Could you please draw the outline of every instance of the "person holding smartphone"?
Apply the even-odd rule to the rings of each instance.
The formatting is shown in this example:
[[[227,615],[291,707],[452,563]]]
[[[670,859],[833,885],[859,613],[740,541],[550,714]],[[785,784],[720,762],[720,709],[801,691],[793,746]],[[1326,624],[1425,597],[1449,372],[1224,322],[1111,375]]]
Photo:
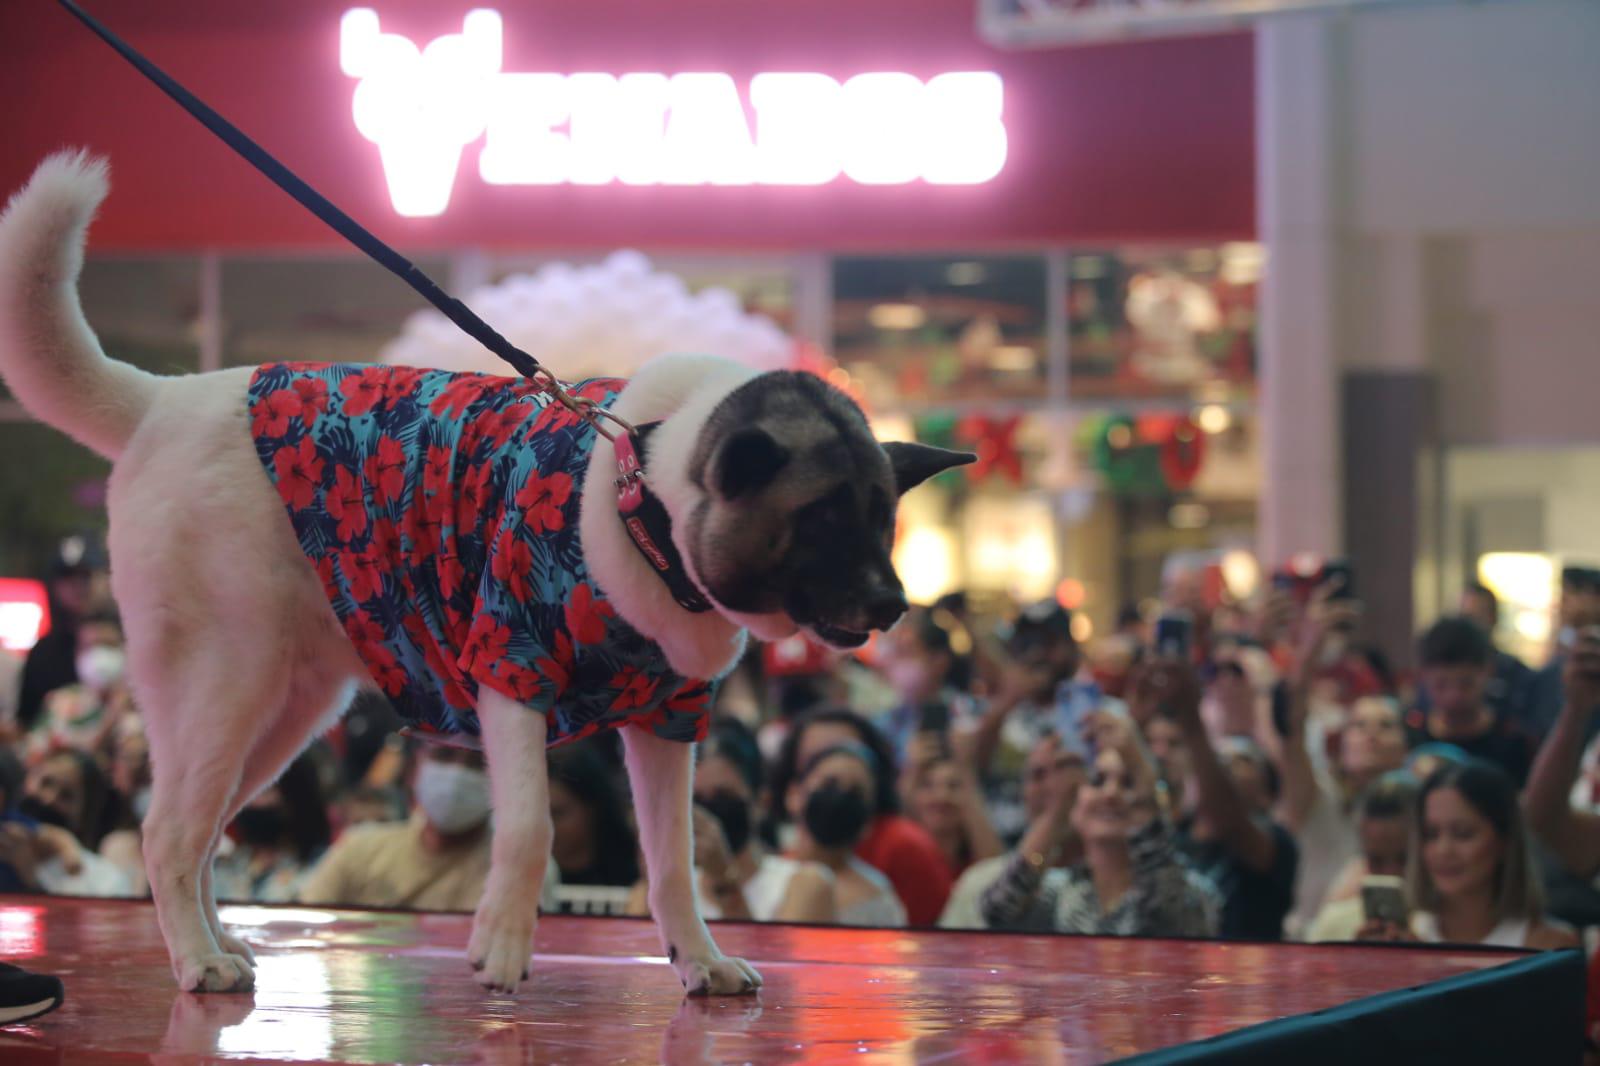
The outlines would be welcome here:
[[[888,740],[903,768],[951,751],[951,731],[970,728],[976,717],[976,705],[968,690],[968,666],[959,647],[971,652],[971,638],[950,612],[913,606],[895,627],[883,635],[876,666],[895,694],[895,707],[873,720]]]
[[[1405,901],[1404,882],[1410,851],[1410,825],[1420,783],[1406,771],[1393,771],[1378,779],[1362,792],[1355,808],[1359,853],[1347,864],[1327,892],[1304,934],[1307,942],[1353,941],[1368,918],[1382,915],[1366,905],[1372,901],[1371,880],[1382,877],[1400,885],[1401,897]],[[1400,925],[1409,925],[1408,902],[1400,908],[1408,913],[1400,919]]]
[[[1048,734],[1028,756],[1024,766],[1022,793],[1029,826],[1014,850],[975,863],[959,877],[938,923],[943,928],[987,929],[980,902],[987,890],[1004,876],[1018,854],[1044,868],[1030,897],[1014,902],[1006,928],[1012,931],[1051,932],[1056,922],[1047,900],[1054,897],[1037,889],[1064,879],[1066,871],[1083,860],[1082,841],[1071,824],[1071,816],[1077,793],[1089,771],[1080,745],[1066,743],[1058,734]]]
[[[1085,726],[1093,756],[1086,778],[1071,796],[1056,792],[1049,820],[1032,827],[998,879],[982,893],[979,909],[987,929],[1018,929],[1035,914],[1047,915],[1053,932],[1097,935],[1212,936],[1217,932],[1220,903],[1214,887],[1185,863],[1175,849],[1172,830],[1164,814],[1159,775],[1134,721],[1127,714],[1103,709],[1088,717]],[[1081,843],[1083,859],[1063,870],[1052,868],[1061,839],[1060,819],[1070,805],[1069,824]]]
[[[1600,882],[1600,814],[1575,809],[1571,801],[1572,788],[1579,771],[1585,743],[1600,715],[1600,612],[1592,622],[1580,618],[1563,664],[1563,707],[1535,763],[1525,795],[1526,812],[1534,831],[1572,875]]]
[[[1021,786],[1023,763],[1048,733],[1061,734],[1065,720],[1080,718],[1087,701],[1099,708],[1122,709],[1123,703],[1100,693],[1085,701],[1086,692],[1072,686],[1082,664],[1081,650],[1072,632],[1072,614],[1053,599],[1033,604],[1000,631],[1005,664],[974,727],[954,733],[956,751],[968,757],[983,783],[992,826],[1005,842],[1015,842],[1028,827]],[[1064,739],[1076,744],[1075,725]]]
[[[1403,712],[1397,700],[1383,695],[1357,698],[1346,714],[1335,755],[1325,761],[1313,759],[1314,734],[1309,725],[1318,666],[1334,633],[1352,629],[1359,614],[1356,605],[1326,584],[1313,592],[1297,628],[1298,638],[1285,679],[1273,697],[1283,713],[1274,716],[1281,732],[1281,764],[1284,786],[1277,816],[1302,847],[1302,859],[1295,888],[1295,904],[1287,920],[1287,935],[1297,939],[1309,926],[1343,870],[1362,850],[1356,799],[1380,777],[1403,766],[1408,751]]]
[[[1577,938],[1570,929],[1547,920],[1544,914],[1544,900],[1516,787],[1502,769],[1479,758],[1438,770],[1422,785],[1413,816],[1413,847],[1407,874],[1409,921],[1401,922],[1392,903],[1367,917],[1358,935],[1359,940],[1435,942],[1549,950],[1577,946]],[[1367,892],[1368,906],[1382,902],[1384,893]]]
[[[1175,636],[1163,641],[1164,622],[1157,622],[1155,653],[1134,682],[1129,706],[1135,720],[1170,719],[1182,733],[1192,785],[1183,799],[1194,804],[1176,816],[1176,844],[1191,865],[1215,885],[1223,900],[1219,933],[1226,938],[1281,940],[1285,918],[1291,906],[1299,853],[1295,840],[1268,815],[1280,788],[1276,769],[1257,745],[1243,737],[1229,738],[1220,748],[1210,737],[1200,712],[1200,685],[1186,645]]]

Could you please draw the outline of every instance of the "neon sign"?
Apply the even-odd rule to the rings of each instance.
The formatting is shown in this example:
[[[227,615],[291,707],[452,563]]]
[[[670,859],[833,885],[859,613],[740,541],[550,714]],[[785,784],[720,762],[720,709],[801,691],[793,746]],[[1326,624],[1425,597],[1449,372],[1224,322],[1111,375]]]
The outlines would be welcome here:
[[[498,12],[478,8],[465,14],[462,33],[441,36],[420,49],[405,36],[380,32],[377,11],[358,7],[341,19],[340,58],[344,73],[359,80],[353,98],[354,122],[360,134],[377,145],[394,207],[402,216],[435,217],[447,208],[463,148],[483,137],[478,169],[484,182],[502,185],[820,185],[843,178],[865,185],[907,184],[918,180],[937,185],[981,184],[995,178],[1007,159],[1002,80],[995,72],[950,72],[922,80],[907,73],[869,71],[840,82],[822,73],[757,73],[743,95],[726,73],[517,73],[501,71],[503,30]]]

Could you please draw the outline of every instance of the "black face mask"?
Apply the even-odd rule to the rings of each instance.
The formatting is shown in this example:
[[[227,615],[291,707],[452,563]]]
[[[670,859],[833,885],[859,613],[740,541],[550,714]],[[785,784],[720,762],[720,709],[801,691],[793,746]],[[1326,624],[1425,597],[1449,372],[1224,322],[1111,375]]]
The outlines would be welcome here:
[[[70,819],[58,809],[47,805],[33,796],[24,796],[20,801],[17,808],[18,812],[39,822],[68,830],[72,829]]]
[[[866,827],[870,814],[866,798],[860,791],[830,782],[812,793],[807,800],[804,811],[805,825],[812,838],[821,846],[832,848],[852,845],[858,841]]]
[[[284,809],[277,807],[246,807],[239,812],[235,822],[235,826],[242,840],[250,845],[265,845],[279,843],[288,828],[288,815]]]
[[[705,798],[699,799],[697,803],[711,813],[721,825],[731,853],[738,856],[749,842],[751,834],[751,822],[749,806],[742,797],[728,789],[718,789]]]

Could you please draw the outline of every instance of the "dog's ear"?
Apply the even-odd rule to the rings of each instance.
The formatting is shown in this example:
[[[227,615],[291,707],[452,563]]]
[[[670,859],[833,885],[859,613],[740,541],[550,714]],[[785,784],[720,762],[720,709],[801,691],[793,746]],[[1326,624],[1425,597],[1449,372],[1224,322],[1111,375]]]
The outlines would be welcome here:
[[[770,435],[760,428],[750,427],[731,434],[724,444],[717,462],[715,484],[720,495],[727,499],[734,499],[766,487],[789,461],[790,453]]]
[[[881,445],[890,461],[894,474],[897,494],[903,494],[925,480],[952,467],[974,462],[977,455],[917,443],[889,442]]]

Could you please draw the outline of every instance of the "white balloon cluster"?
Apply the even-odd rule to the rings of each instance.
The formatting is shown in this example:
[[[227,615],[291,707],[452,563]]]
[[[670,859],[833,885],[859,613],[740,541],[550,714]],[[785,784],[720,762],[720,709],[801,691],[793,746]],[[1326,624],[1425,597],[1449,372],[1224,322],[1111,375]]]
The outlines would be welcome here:
[[[563,263],[550,263],[533,275],[515,275],[472,293],[465,302],[508,340],[565,379],[574,380],[592,376],[627,376],[651,358],[670,353],[712,354],[766,371],[793,366],[796,346],[769,318],[744,313],[738,296],[723,288],[711,288],[692,295],[679,277],[657,271],[643,254],[626,250],[613,253],[600,264],[578,267]],[[412,314],[399,337],[384,348],[381,359],[387,363],[497,374],[514,374],[513,370],[435,310]]]

